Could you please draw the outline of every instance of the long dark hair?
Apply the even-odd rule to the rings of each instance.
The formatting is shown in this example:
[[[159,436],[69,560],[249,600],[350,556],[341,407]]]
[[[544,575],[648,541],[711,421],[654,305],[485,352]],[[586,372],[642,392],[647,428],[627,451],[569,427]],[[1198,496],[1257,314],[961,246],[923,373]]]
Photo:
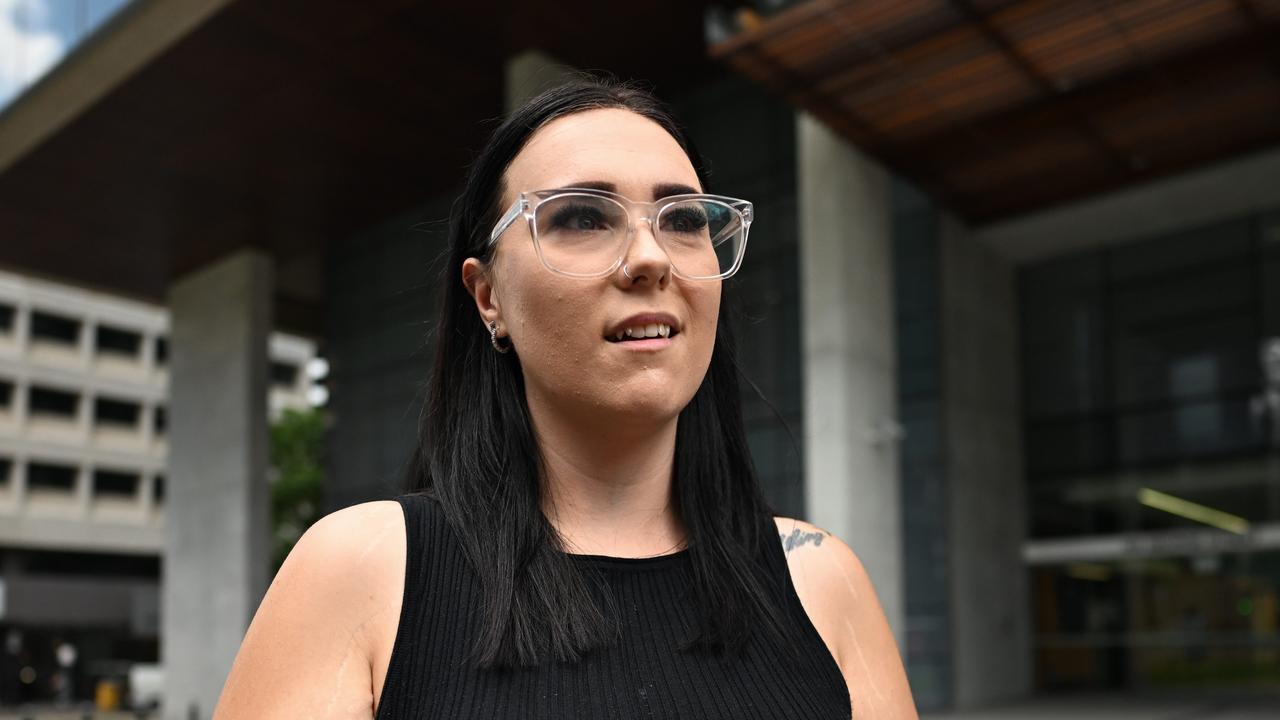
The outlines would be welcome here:
[[[659,124],[681,145],[708,192],[705,166],[687,133],[659,100],[638,85],[581,75],[536,96],[505,118],[474,161],[450,219],[450,256],[443,270],[444,301],[438,326],[435,363],[420,421],[419,443],[409,466],[409,490],[435,496],[480,581],[483,597],[481,623],[471,657],[478,667],[529,665],[552,659],[571,662],[617,635],[618,626],[582,568],[564,553],[562,541],[541,510],[543,460],[532,430],[518,353],[497,354],[461,278],[461,265],[470,256],[489,262],[488,233],[498,219],[506,169],[536,130],[557,118],[594,108],[628,109]],[[672,492],[687,534],[698,626],[689,629],[684,649],[739,649],[754,627],[776,635],[782,627],[781,612],[760,562],[762,543],[778,541],[770,525],[760,521],[773,514],[761,493],[743,429],[737,366],[729,324],[722,311],[709,368],[696,394],[678,416]]]

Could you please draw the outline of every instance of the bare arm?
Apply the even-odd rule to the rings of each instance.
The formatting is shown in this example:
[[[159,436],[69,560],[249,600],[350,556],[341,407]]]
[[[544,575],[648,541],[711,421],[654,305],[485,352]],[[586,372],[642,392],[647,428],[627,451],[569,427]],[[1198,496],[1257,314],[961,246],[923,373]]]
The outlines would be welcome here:
[[[775,518],[787,557],[792,578],[803,607],[839,665],[849,690],[854,718],[917,720],[917,714],[899,651],[869,577],[853,551],[835,536],[806,522],[788,518]]]
[[[373,719],[375,702],[370,661],[380,641],[376,628],[388,612],[398,611],[403,586],[392,580],[403,567],[404,545],[403,514],[393,500],[360,504],[331,513],[309,528],[291,552],[269,588],[252,621],[222,691],[213,720],[265,720],[302,718],[360,720]]]

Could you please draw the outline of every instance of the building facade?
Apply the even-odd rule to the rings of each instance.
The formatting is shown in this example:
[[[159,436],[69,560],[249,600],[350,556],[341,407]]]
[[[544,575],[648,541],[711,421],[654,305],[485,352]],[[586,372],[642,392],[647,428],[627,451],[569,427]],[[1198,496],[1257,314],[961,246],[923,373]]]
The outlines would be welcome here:
[[[459,11],[447,24],[428,6],[367,3],[356,21],[347,7],[318,3],[301,15],[268,3],[133,3],[97,41],[0,115],[0,263],[150,297],[169,314],[99,331],[88,313],[0,307],[0,345],[51,368],[75,366],[76,383],[58,385],[68,369],[11,381],[0,428],[22,426],[5,471],[27,507],[130,519],[129,539],[152,537],[176,569],[159,590],[161,655],[166,666],[166,718],[205,713],[213,702],[269,578],[265,537],[265,419],[258,403],[271,386],[265,339],[277,328],[309,328],[330,361],[329,511],[402,491],[430,364],[442,249],[469,155],[495,120],[573,66],[654,80],[708,159],[710,190],[755,202],[756,216],[741,272],[727,285],[740,350],[748,437],[768,497],[780,513],[809,519],[842,537],[864,561],[902,650],[917,702],[927,711],[1079,690],[1221,694],[1279,690],[1276,213],[1280,212],[1280,99],[1272,43],[1280,11],[1274,2],[1021,3],[858,0],[739,4],[733,11],[697,3],[567,4],[562,18],[517,6]],[[97,453],[51,470],[29,434],[72,437]],[[42,198],[70,176],[101,190],[83,193],[83,216],[46,210]],[[123,176],[154,212],[141,220],[109,191]],[[163,533],[155,531],[155,487],[168,486]],[[84,251],[109,226],[117,253]],[[138,475],[133,500],[120,501],[121,472]],[[169,356],[167,390],[155,385],[158,356]]]
[[[96,678],[117,677],[128,662],[158,662],[167,465],[168,316],[161,306],[0,270],[0,559],[0,636],[6,639],[6,674],[1,705],[55,698],[49,681],[55,666],[54,647],[64,641],[77,647],[77,697],[87,697]],[[287,408],[309,408],[306,364],[315,357],[315,341],[274,332],[269,352],[272,381],[265,408],[273,420]]]

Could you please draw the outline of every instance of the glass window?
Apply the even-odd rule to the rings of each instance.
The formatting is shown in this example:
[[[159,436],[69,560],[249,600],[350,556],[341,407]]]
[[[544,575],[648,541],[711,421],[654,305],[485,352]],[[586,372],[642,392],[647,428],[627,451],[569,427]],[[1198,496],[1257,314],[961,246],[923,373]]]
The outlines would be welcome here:
[[[1244,554],[1211,553],[1185,558],[1149,558],[1118,561],[1066,563],[1039,567],[1032,570],[1032,584],[1041,601],[1033,619],[1039,683],[1043,689],[1207,687],[1215,684],[1230,687],[1272,687],[1280,672],[1280,657],[1274,650],[1275,632],[1280,616],[1280,553],[1274,551]]]
[[[33,462],[27,465],[27,484],[29,488],[35,490],[40,489],[55,490],[69,492],[74,488],[77,472],[76,467],[49,463]]]
[[[132,358],[137,358],[141,345],[142,337],[140,333],[100,324],[96,329],[96,348],[100,352],[126,356]]]
[[[78,344],[81,324],[78,320],[58,314],[40,311],[33,311],[31,315],[31,333],[33,340],[46,341],[73,346]]]
[[[29,410],[34,415],[50,415],[70,419],[75,417],[79,403],[79,396],[73,392],[69,392],[47,387],[33,386],[29,390]]]
[[[270,362],[270,383],[276,387],[293,388],[296,384],[299,368],[296,364],[275,361]]]
[[[1170,494],[1254,521],[1280,520],[1280,495],[1272,490],[1277,480],[1256,472],[1242,480],[1244,487],[1215,486],[1211,481],[1245,459],[1261,457],[1272,447],[1280,450],[1280,334],[1270,334],[1268,326],[1280,327],[1280,245],[1266,241],[1266,221],[1254,216],[1124,245],[1096,249],[1024,268],[1020,273],[1025,463],[1029,486],[1031,536],[1043,538],[1184,526],[1185,520],[1139,504],[1135,482],[1161,485],[1190,477],[1190,485],[1173,485]]]
[[[99,469],[94,471],[93,478],[93,492],[95,496],[133,497],[136,493],[140,480],[138,473],[112,471]]]
[[[141,407],[139,403],[102,397],[96,397],[95,402],[95,422],[105,424],[122,425],[130,427],[137,427]]]

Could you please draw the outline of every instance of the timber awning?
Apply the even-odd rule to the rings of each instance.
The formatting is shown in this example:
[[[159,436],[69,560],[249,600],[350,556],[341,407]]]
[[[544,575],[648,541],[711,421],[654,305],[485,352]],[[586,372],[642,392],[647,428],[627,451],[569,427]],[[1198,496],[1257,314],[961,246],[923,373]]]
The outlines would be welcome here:
[[[661,0],[632,6],[565,0],[551,11],[538,4],[478,0],[452,7],[412,0],[353,2],[346,0],[136,0],[0,114],[0,267],[160,303],[174,280],[247,245],[273,256],[276,326],[314,336],[322,332],[328,245],[389,223],[407,228],[415,220],[442,221],[435,209],[457,191],[471,158],[503,114],[504,74],[508,59],[532,47],[576,68],[612,68],[620,77],[639,76],[675,92],[696,79],[707,61],[702,33],[705,0]]]
[[[1280,143],[1280,0],[806,0],[763,19],[741,14],[743,29],[711,48],[711,55],[788,99],[973,223],[1004,218]]]

